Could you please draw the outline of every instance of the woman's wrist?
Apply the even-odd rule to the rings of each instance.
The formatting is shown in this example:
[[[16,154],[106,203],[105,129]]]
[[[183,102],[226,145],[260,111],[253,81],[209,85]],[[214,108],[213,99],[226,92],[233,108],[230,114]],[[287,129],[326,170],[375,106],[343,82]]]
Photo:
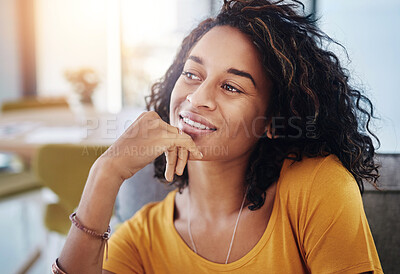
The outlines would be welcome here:
[[[134,168],[130,167],[130,168],[126,167],[126,161],[130,161],[131,165],[133,159],[125,159],[121,156],[110,156],[105,153],[98,158],[92,167],[91,172],[95,173],[99,175],[104,178],[111,183],[115,183],[117,186],[119,188],[125,180],[133,176],[141,168]]]
[[[107,228],[112,215],[112,213],[116,197],[123,181],[119,176],[115,176],[109,165],[106,165],[101,162],[96,161],[96,162],[91,169],[82,195],[80,203],[77,209],[77,216],[82,220],[83,224],[101,231]]]

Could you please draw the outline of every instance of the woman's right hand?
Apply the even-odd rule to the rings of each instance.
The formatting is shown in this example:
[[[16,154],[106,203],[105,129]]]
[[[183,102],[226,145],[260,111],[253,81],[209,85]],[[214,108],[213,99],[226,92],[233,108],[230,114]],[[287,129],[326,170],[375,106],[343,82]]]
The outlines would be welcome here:
[[[100,233],[106,230],[111,218],[116,197],[120,187],[124,180],[132,176],[164,152],[167,157],[166,177],[168,181],[172,181],[174,173],[181,175],[188,159],[201,159],[202,155],[190,136],[163,121],[157,113],[150,111],[140,115],[117,140],[113,145],[97,159],[90,171],[76,214],[83,226]],[[104,248],[104,241],[93,237],[73,226],[72,227],[58,261],[60,268],[69,273],[101,273]]]
[[[178,129],[163,121],[157,113],[153,111],[149,111],[143,113],[137,118],[105,153],[99,157],[99,162],[101,162],[102,166],[106,165],[119,179],[120,185],[126,179],[130,178],[133,175],[163,153],[166,153],[167,162],[165,176],[168,181],[172,181],[174,174],[182,175],[188,159],[200,160],[203,156],[191,137]]]

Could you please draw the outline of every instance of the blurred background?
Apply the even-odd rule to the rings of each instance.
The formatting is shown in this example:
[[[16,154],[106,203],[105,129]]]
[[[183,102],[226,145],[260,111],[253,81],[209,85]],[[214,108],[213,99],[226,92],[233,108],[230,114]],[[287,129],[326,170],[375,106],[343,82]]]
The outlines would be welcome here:
[[[0,273],[47,273],[63,242],[63,228],[54,229],[49,221],[49,214],[57,214],[59,209],[49,209],[48,204],[59,204],[64,199],[47,183],[43,183],[50,175],[44,174],[39,149],[50,144],[68,144],[107,147],[127,127],[144,108],[144,96],[149,94],[151,84],[163,75],[171,63],[183,37],[202,20],[217,13],[221,6],[222,0],[146,0],[0,0],[0,106],[0,193]],[[397,81],[400,74],[400,36],[398,30],[400,26],[400,2],[396,0],[377,1],[367,0],[303,0],[307,13],[319,19],[318,24],[326,33],[339,42],[347,49],[350,61],[340,47],[335,46],[330,49],[339,55],[343,64],[349,68],[353,83],[365,90],[375,107],[375,113],[379,120],[374,122],[373,128],[382,142],[378,152],[390,160],[386,166],[387,194],[382,200],[393,199],[393,205],[383,201],[379,207],[396,211],[389,217],[399,216],[399,172],[400,94]],[[381,259],[386,273],[390,273],[394,268],[389,255]],[[370,223],[372,230],[381,230],[388,234],[397,234],[396,230]],[[370,208],[378,207],[375,192],[371,189],[371,203],[365,205],[367,213]],[[375,239],[382,237],[382,241],[393,242],[393,238],[381,236],[376,232]],[[400,252],[398,248],[388,253]],[[53,172],[59,174],[55,166]],[[90,166],[90,160],[84,174]]]

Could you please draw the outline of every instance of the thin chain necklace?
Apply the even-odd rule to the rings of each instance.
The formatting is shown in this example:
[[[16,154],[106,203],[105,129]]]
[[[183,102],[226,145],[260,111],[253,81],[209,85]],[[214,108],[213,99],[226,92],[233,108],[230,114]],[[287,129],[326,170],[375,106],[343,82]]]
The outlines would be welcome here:
[[[239,221],[244,205],[248,188],[248,186],[244,195],[240,210],[237,217],[236,223],[234,228],[232,237],[226,259],[225,264],[227,264],[229,259],[232,247],[234,240],[237,227]],[[188,216],[188,220],[187,224],[188,226],[188,231],[190,239],[192,243],[193,249],[193,250],[197,255],[197,250],[191,232],[191,206],[190,191],[190,187],[189,190],[189,202],[188,209],[189,213]]]

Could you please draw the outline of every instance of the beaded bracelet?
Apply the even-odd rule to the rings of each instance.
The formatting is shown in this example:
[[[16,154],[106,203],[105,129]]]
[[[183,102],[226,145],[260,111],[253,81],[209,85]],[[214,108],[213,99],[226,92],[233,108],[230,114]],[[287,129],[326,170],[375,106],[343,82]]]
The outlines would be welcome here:
[[[95,237],[100,238],[107,241],[110,237],[110,236],[111,229],[109,225],[107,231],[101,234],[87,228],[82,225],[78,219],[76,215],[76,211],[69,216],[69,218],[74,225],[81,230]]]
[[[76,211],[69,216],[69,218],[74,225],[79,229],[90,235],[94,237],[99,238],[105,241],[106,243],[106,262],[108,259],[108,241],[110,237],[111,233],[111,229],[109,225],[107,231],[101,234],[87,228],[82,225],[78,219],[76,215]]]
[[[101,234],[94,231],[83,226],[78,219],[76,215],[76,211],[69,216],[69,218],[71,221],[77,228],[94,237],[99,238],[105,241],[106,241],[106,260],[108,260],[108,241],[110,237],[111,233],[111,229],[109,225],[107,231]],[[62,270],[61,269],[58,265],[58,257],[53,264],[51,269],[53,274],[68,274]]]
[[[52,274],[68,274],[62,270],[61,269],[58,265],[58,258],[57,258],[54,263],[53,263],[51,268],[52,272]]]

